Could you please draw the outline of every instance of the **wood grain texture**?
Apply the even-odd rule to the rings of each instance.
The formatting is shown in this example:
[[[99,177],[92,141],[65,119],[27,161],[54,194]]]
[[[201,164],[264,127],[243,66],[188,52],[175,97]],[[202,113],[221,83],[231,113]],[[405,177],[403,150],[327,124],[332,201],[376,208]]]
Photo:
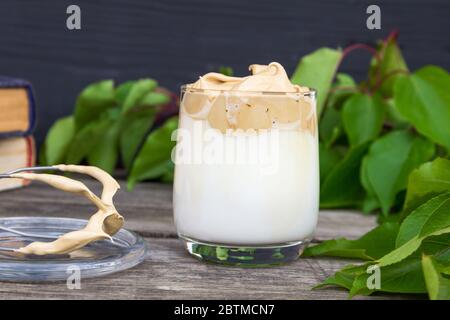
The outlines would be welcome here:
[[[279,61],[292,73],[300,57],[322,46],[343,47],[355,42],[373,43],[395,29],[400,31],[400,43],[409,66],[413,70],[430,62],[450,69],[450,43],[445,31],[450,30],[449,10],[450,2],[446,0],[381,0],[376,2],[382,10],[382,31],[366,29],[366,8],[372,1],[336,0],[309,1],[303,0],[266,0],[250,1],[228,0],[118,0],[76,1],[82,12],[82,30],[69,32],[66,27],[66,8],[72,1],[62,0],[1,0],[0,5],[0,69],[2,74],[30,79],[36,88],[39,122],[37,129],[37,141],[41,142],[47,130],[56,118],[70,113],[77,95],[88,83],[108,77],[120,81],[152,76],[172,90],[178,91],[180,84],[194,81],[199,75],[218,69],[220,65],[232,66],[238,74],[246,74],[248,64]],[[344,64],[342,70],[351,73],[361,80],[366,74],[369,56],[363,52],[352,54]]]
[[[171,238],[177,238],[172,216],[172,189],[170,185],[157,183],[146,183],[138,184],[132,192],[126,191],[125,183],[121,182],[122,189],[115,197],[116,207],[121,214],[126,217],[125,227],[146,237]],[[13,216],[38,216],[42,215],[60,217],[74,217],[87,219],[95,211],[95,207],[83,197],[75,197],[71,195],[39,183],[34,183],[24,190],[14,190],[0,193],[0,217]],[[319,216],[319,225],[313,241],[321,241],[337,237],[356,238],[373,228],[376,224],[374,216],[362,215],[356,212],[347,211],[325,210]],[[82,180],[93,192],[99,192],[99,185],[89,180]]]
[[[0,299],[222,299],[345,299],[347,295],[345,291],[334,288],[311,290],[312,287],[348,263],[350,260],[325,258],[305,258],[281,267],[257,269],[246,269],[201,263],[189,256],[176,236],[172,220],[172,208],[171,203],[172,191],[169,185],[148,183],[139,185],[132,193],[122,190],[117,196],[116,201],[118,209],[126,218],[126,227],[144,235],[150,249],[145,262],[130,270],[100,278],[82,280],[82,290],[68,290],[65,283],[35,284],[0,283]],[[0,217],[39,215],[87,218],[94,208],[82,199],[53,189],[40,183],[34,183],[27,188],[0,193]],[[375,226],[374,218],[354,212],[340,211],[322,211],[320,217],[315,242],[340,236],[351,238],[357,237]],[[363,299],[409,298],[401,295],[375,295]],[[84,181],[88,186],[96,189],[91,181]]]
[[[261,269],[246,269],[213,265],[198,262],[184,251],[178,240],[174,239],[166,239],[148,238],[150,249],[150,254],[144,263],[130,270],[97,279],[89,279],[81,282],[81,290],[68,290],[65,283],[41,284],[24,284],[0,283],[0,299],[159,299],[216,299],[220,300],[243,299],[347,299],[347,291],[333,288],[314,290],[310,289],[326,277],[349,262],[348,260],[330,259],[301,259],[293,263],[280,267]],[[377,295],[369,297],[356,297],[360,299],[402,299],[407,297],[396,295]]]

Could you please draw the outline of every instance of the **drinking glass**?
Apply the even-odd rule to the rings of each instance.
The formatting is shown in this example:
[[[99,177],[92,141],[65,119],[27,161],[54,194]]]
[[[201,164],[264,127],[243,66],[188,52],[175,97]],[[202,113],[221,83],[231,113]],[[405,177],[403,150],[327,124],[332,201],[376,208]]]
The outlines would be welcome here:
[[[178,235],[191,255],[205,261],[237,266],[265,266],[282,264],[297,259],[315,231],[318,215],[319,193],[319,170],[316,107],[316,94],[314,90],[302,92],[256,92],[252,91],[195,89],[186,85],[181,88],[179,124],[176,134],[177,144],[173,157],[175,164],[174,191],[174,218]]]

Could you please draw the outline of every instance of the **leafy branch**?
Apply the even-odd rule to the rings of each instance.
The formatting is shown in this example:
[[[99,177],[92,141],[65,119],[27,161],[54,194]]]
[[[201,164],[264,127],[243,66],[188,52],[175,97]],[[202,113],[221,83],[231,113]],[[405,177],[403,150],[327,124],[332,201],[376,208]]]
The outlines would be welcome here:
[[[351,297],[358,294],[366,295],[378,291],[397,293],[428,293],[431,299],[450,299],[450,282],[449,278],[450,258],[450,164],[448,158],[450,147],[450,76],[447,71],[435,66],[426,66],[414,72],[409,71],[396,41],[397,34],[393,33],[376,48],[356,44],[342,51],[321,49],[303,58],[292,78],[293,82],[326,89],[317,107],[320,113],[319,130],[320,174],[321,185],[320,204],[322,208],[354,207],[367,212],[379,213],[379,226],[356,240],[338,239],[326,241],[305,250],[304,256],[331,256],[363,260],[367,263],[348,265],[316,287],[332,285],[347,288]],[[367,80],[357,85],[350,75],[339,73],[330,81],[330,75],[337,70],[344,57],[358,48],[371,52],[372,56]],[[369,289],[367,283],[369,276],[368,267],[376,265],[380,268],[381,284],[380,289]],[[326,71],[320,66],[328,66]]]
[[[170,139],[171,132],[176,128],[178,107],[178,98],[168,91],[158,86],[157,82],[152,79],[143,79],[135,81],[128,81],[116,87],[111,79],[91,84],[82,91],[78,97],[75,106],[74,114],[56,121],[47,134],[46,140],[40,151],[40,160],[41,164],[51,165],[61,163],[70,163],[77,164],[85,161],[89,164],[97,166],[111,173],[120,163],[129,173],[129,187],[132,188],[137,181],[159,178],[166,179],[172,175],[173,166],[170,160],[170,152],[174,143]]]

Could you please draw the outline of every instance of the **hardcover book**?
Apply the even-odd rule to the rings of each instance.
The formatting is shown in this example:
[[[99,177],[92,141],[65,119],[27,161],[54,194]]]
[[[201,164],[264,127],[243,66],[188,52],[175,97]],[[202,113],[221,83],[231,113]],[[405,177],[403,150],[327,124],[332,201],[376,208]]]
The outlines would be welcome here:
[[[0,139],[0,173],[4,173],[19,168],[31,166],[35,165],[35,148],[34,139],[30,136],[25,137],[17,137],[2,139]],[[21,187],[28,184],[30,182],[20,179],[0,179],[0,191]]]
[[[31,84],[24,80],[0,76],[0,137],[25,136],[31,134],[32,130],[34,129],[36,116],[35,111],[35,101]]]

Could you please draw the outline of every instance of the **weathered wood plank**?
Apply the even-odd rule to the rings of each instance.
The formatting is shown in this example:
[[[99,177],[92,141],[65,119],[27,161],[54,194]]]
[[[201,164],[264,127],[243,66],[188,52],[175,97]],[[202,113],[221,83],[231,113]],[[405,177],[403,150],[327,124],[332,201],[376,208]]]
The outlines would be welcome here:
[[[170,185],[151,183],[140,184],[131,192],[126,191],[125,183],[122,183],[122,187],[115,199],[116,206],[126,220],[126,228],[138,232],[142,235],[150,237],[177,237],[172,216],[172,189]],[[0,193],[0,217],[15,216],[32,216],[39,215],[69,217],[88,218],[94,209],[92,205],[84,199],[62,192],[53,189],[40,183],[35,183],[25,189]],[[375,216],[365,216],[355,212],[347,211],[335,211],[327,210],[321,212],[317,231],[315,237],[316,241],[340,237],[355,238],[366,232],[375,226]],[[90,187],[98,192],[98,185],[89,180],[83,180]]]
[[[185,251],[181,242],[177,240],[172,218],[171,194],[172,190],[170,185],[148,183],[138,185],[136,189],[130,193],[124,190],[117,195],[117,206],[127,220],[127,228],[145,235],[150,249],[145,262],[131,270],[97,279],[82,280],[82,290],[69,290],[64,283],[41,284],[0,283],[0,299],[52,299],[56,298],[69,299],[251,299],[339,299],[348,296],[345,291],[334,288],[311,290],[313,286],[321,281],[349,262],[349,260],[324,258],[301,259],[285,266],[263,269],[246,269],[220,266],[198,262]],[[0,217],[15,216],[40,215],[87,218],[93,209],[87,201],[66,193],[60,192],[40,183],[34,183],[27,188],[0,193]],[[375,225],[374,218],[353,212],[343,211],[322,211],[315,241],[341,236],[352,238],[358,237]],[[390,298],[405,298],[405,296],[378,295],[369,298],[377,299]],[[84,182],[98,191],[91,180]]]
[[[213,265],[198,262],[187,254],[179,241],[175,239],[165,239],[147,238],[150,248],[150,253],[145,262],[130,270],[102,278],[85,280],[81,282],[81,290],[68,290],[65,283],[41,284],[26,284],[0,283],[0,299],[52,299],[56,298],[67,299],[217,299],[225,300],[232,299],[344,299],[348,296],[345,291],[333,288],[310,290],[313,286],[338,269],[346,264],[349,260],[329,259],[301,259],[285,266],[263,269],[246,269]],[[396,298],[404,298],[400,296],[391,296],[384,295],[369,297],[373,299]]]

